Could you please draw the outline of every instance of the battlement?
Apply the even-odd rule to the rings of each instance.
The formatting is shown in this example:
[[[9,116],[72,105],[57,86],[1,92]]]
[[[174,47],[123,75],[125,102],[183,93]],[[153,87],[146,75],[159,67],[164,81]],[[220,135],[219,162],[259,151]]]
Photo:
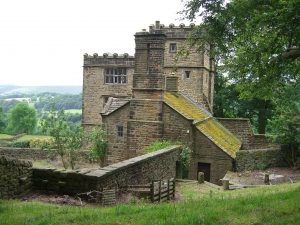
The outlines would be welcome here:
[[[150,25],[149,28],[149,33],[156,33],[160,31],[166,35],[168,39],[173,38],[186,38],[187,34],[193,30],[193,29],[196,25],[193,23],[187,26],[183,23],[182,23],[177,26],[176,26],[172,23],[168,25],[170,26],[165,26],[165,25],[160,23],[160,21],[156,21],[155,24]],[[143,30],[144,32],[147,30]]]
[[[108,65],[113,66],[113,65],[118,66],[120,65],[128,67],[133,67],[134,65],[135,58],[134,56],[130,56],[128,53],[120,54],[120,55],[116,53],[110,54],[112,53],[105,53],[101,56],[100,56],[96,53],[92,54],[94,55],[88,55],[87,53],[85,54],[84,55],[84,66],[99,66],[104,65],[104,66]]]

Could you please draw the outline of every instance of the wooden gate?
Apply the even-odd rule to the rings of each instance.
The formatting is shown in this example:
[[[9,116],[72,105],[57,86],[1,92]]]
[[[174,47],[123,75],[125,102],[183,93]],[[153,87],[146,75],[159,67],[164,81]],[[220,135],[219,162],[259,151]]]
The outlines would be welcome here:
[[[150,189],[150,193],[151,201],[154,202],[161,202],[166,201],[172,199],[174,199],[175,195],[175,180],[176,179],[172,178],[168,180],[155,180],[151,182]]]

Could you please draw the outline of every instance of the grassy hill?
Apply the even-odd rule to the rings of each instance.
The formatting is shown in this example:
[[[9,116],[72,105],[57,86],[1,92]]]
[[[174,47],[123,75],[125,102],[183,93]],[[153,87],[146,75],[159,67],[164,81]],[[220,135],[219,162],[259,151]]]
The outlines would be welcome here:
[[[0,85],[0,96],[3,96],[15,94],[37,94],[47,92],[51,93],[68,94],[80,94],[82,91],[82,86],[22,86],[4,85]]]
[[[131,224],[152,225],[158,224],[163,225],[170,225],[174,224],[187,225],[197,225],[202,224],[209,225],[243,224],[241,225],[260,224],[288,224],[295,225],[300,223],[300,183],[296,184],[289,184],[259,188],[230,191],[211,192],[204,194],[196,187],[192,188],[186,188],[179,190],[185,197],[184,201],[159,204],[148,204],[144,203],[127,205],[118,205],[113,207],[105,208],[86,207],[86,208],[66,206],[52,205],[38,202],[6,201],[0,201],[0,220],[2,225],[27,224],[35,225],[40,224],[86,224],[127,225]]]

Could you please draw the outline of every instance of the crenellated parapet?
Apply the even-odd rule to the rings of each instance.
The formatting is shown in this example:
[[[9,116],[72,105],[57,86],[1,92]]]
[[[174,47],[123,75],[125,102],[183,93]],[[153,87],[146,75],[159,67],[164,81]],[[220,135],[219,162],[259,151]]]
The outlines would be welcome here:
[[[94,55],[88,55],[87,53],[85,54],[84,55],[84,67],[95,66],[108,66],[106,65],[113,66],[118,66],[133,67],[134,65],[135,58],[134,56],[130,56],[128,53],[120,54],[115,53],[111,54],[109,53],[105,53],[101,56],[100,56],[96,53],[92,54]]]
[[[183,23],[182,23],[178,25],[177,26],[172,23],[167,26],[164,26],[166,25],[160,23],[160,21],[156,21],[155,24],[150,25],[149,28],[149,33],[156,33],[159,31],[163,33],[167,36],[168,39],[174,38],[179,39],[184,39],[186,38],[188,33],[192,31],[192,30],[195,26],[195,24],[193,23],[186,25]]]

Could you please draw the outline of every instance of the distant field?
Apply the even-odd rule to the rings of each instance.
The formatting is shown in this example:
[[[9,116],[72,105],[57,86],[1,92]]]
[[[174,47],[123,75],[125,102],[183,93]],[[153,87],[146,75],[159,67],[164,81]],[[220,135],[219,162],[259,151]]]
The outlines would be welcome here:
[[[14,137],[12,135],[4,134],[0,134],[0,139],[4,139]]]
[[[20,137],[22,138],[17,139],[17,141],[26,141],[34,139],[48,139],[52,138],[50,136],[42,135],[26,135],[24,136]]]
[[[82,114],[82,110],[80,109],[67,109],[69,110],[64,110],[65,113],[76,114]]]
[[[254,224],[275,225],[289,224],[294,225],[299,224],[300,218],[300,183],[296,184],[288,184],[261,188],[245,189],[234,191],[228,191],[210,192],[200,195],[201,190],[200,186],[194,186],[185,190],[179,190],[186,200],[179,202],[174,202],[159,204],[148,204],[140,202],[124,205],[119,205],[112,207],[101,208],[91,207],[78,207],[53,205],[37,202],[31,202],[11,200],[12,201],[0,200],[0,217],[1,225],[38,224],[78,224],[82,225],[86,224],[125,225],[176,225],[197,225],[201,224],[208,225],[252,225]]]

